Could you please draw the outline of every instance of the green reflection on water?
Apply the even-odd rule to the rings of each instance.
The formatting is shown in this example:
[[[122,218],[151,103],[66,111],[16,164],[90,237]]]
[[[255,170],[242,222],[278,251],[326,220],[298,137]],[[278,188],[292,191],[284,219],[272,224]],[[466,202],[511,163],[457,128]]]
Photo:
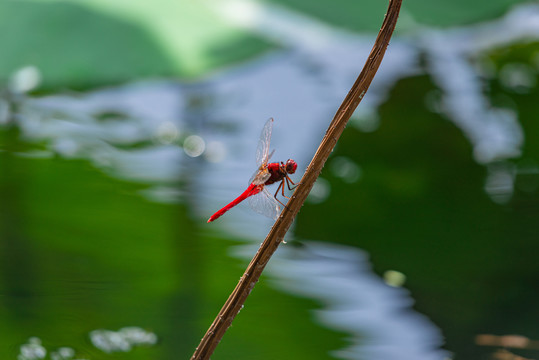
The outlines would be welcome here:
[[[505,205],[495,204],[483,191],[486,169],[472,160],[472,148],[459,130],[452,124],[438,115],[427,111],[421,101],[433,87],[425,76],[401,81],[392,91],[390,98],[380,109],[380,128],[372,133],[362,133],[352,128],[346,129],[334,157],[345,156],[360,165],[363,175],[356,184],[350,184],[328,171],[322,174],[331,183],[332,195],[322,204],[308,205],[301,211],[296,230],[298,236],[346,244],[366,249],[371,255],[374,266],[379,274],[394,268],[407,276],[406,287],[411,290],[418,310],[427,315],[441,328],[447,340],[446,348],[457,353],[460,358],[477,358],[481,352],[472,340],[480,332],[537,334],[536,322],[539,314],[534,303],[538,296],[539,263],[536,258],[539,251],[537,236],[539,232],[539,191],[522,192],[517,189],[511,201]],[[536,87],[531,94],[511,94],[518,107],[526,134],[526,146],[521,158],[538,159],[539,131],[535,131],[537,111],[529,102],[539,97],[539,92]],[[516,174],[517,185],[522,175]],[[532,175],[537,181],[539,174]]]
[[[10,347],[0,347],[0,357],[8,359],[15,358],[19,347],[31,336],[39,337],[49,352],[62,346],[72,347],[79,356],[91,359],[159,359],[188,358],[225,299],[237,282],[246,263],[226,256],[231,241],[202,234],[183,205],[166,205],[149,202],[137,193],[145,187],[117,180],[105,176],[85,161],[58,158],[37,159],[20,156],[18,152],[29,150],[40,146],[19,141],[17,129],[11,127],[0,132],[3,150],[0,154],[0,195],[3,200],[0,225],[0,337]],[[262,281],[216,354],[215,358],[252,359],[255,353],[258,359],[276,359],[285,348],[290,357],[328,358],[327,352],[343,346],[342,335],[321,328],[313,324],[308,310],[316,306],[313,302],[284,295],[266,286]],[[88,334],[94,329],[115,329],[135,325],[154,332],[159,338],[158,346],[137,348],[127,353],[105,354],[89,344]],[[283,319],[292,321],[283,326]],[[277,340],[279,347],[272,346]]]

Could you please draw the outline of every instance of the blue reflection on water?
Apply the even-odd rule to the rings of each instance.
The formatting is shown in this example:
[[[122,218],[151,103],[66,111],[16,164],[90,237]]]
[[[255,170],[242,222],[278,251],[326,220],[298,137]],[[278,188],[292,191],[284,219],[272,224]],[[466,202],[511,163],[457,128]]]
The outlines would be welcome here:
[[[141,328],[132,326],[122,328],[117,331],[106,330],[102,329],[94,330],[89,333],[89,337],[91,342],[94,347],[106,353],[121,352],[130,352],[133,348],[141,346],[152,346],[156,344],[158,340],[157,335]],[[70,347],[61,347],[49,352],[39,337],[31,337],[23,344],[19,348],[18,360],[38,360],[46,358],[48,352],[51,360],[82,360],[78,357],[74,359],[77,354],[76,350]]]
[[[317,312],[318,319],[326,324],[353,334],[362,334],[351,341],[353,345],[336,353],[342,358],[355,359],[359,356],[368,359],[419,359],[439,359],[444,357],[444,352],[438,350],[443,343],[443,339],[438,329],[423,316],[410,310],[413,301],[408,292],[402,288],[389,287],[378,277],[373,274],[365,254],[358,250],[321,243],[308,243],[306,247],[306,256],[301,255],[300,261],[289,261],[297,257],[297,251],[288,251],[292,254],[285,254],[285,260],[272,268],[272,272],[278,272],[281,278],[291,277],[296,281],[293,287],[290,282],[282,281],[278,283],[292,292],[317,298],[328,304],[327,309]],[[317,279],[316,283],[308,284],[309,279]]]
[[[137,346],[151,346],[156,344],[158,339],[156,334],[147,331],[138,327],[125,327],[117,331],[105,330],[104,329],[94,330],[89,334],[92,344],[97,348],[107,353],[118,352],[128,352]]]
[[[336,357],[344,359],[447,359],[448,353],[439,349],[443,344],[443,338],[439,329],[424,316],[412,310],[413,300],[406,289],[387,285],[382,279],[373,273],[367,255],[361,250],[339,245],[317,242],[305,241],[298,247],[282,245],[267,268],[273,285],[290,293],[314,299],[323,304],[323,309],[314,311],[317,321],[327,326],[350,334],[348,340],[352,345],[332,352]],[[255,250],[251,246],[238,248],[237,253],[247,257]]]

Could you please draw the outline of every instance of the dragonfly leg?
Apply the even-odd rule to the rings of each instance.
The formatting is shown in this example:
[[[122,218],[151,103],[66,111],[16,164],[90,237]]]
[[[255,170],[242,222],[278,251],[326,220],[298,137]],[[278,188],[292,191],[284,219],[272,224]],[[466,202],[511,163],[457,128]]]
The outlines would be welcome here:
[[[285,195],[284,191],[285,185],[284,186],[285,180],[283,179],[279,185],[275,194],[274,195],[274,196],[278,201],[277,196],[278,193],[280,189],[281,191],[281,193],[284,198],[290,199],[289,197]]]
[[[290,199],[289,197],[285,195],[284,191],[285,187],[284,184],[285,182],[283,178],[281,190],[282,194],[282,196],[288,199]]]
[[[280,202],[278,198],[277,197],[278,194],[281,189],[282,189],[284,195],[284,181],[282,181],[279,185],[274,195],[274,198],[278,201]]]
[[[274,195],[274,198],[284,207],[288,209],[286,205],[278,199],[277,194],[278,196],[279,190],[283,189],[282,190],[283,196],[289,199],[287,196],[284,196],[284,179],[279,185]]]
[[[282,206],[288,210],[291,210],[285,205],[287,204],[285,204],[281,201],[278,199],[276,199]]]
[[[286,180],[286,184],[289,190],[292,190],[296,188],[299,184],[296,185],[291,179],[288,175],[287,171],[286,170],[286,165],[282,162],[281,161],[280,170],[282,174],[284,174]],[[291,184],[295,186],[293,186],[289,185]],[[283,186],[283,191],[284,189],[284,184]]]
[[[287,174],[285,178],[286,180],[287,186],[289,190],[294,190],[299,184],[294,183]],[[293,185],[295,186],[291,186],[290,183]],[[284,191],[284,187],[283,185],[283,189]]]

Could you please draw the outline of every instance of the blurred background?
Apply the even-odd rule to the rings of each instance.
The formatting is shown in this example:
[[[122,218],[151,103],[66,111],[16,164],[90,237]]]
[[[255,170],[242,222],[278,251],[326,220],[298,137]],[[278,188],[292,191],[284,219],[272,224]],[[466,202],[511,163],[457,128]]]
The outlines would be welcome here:
[[[188,359],[273,223],[242,203],[211,225],[206,218],[243,191],[255,167],[255,151],[261,129],[269,117],[275,118],[272,142],[273,160],[295,159],[300,167],[292,180],[299,181],[334,114],[362,68],[384,16],[388,3],[377,0],[236,0],[206,1],[0,0],[0,358],[5,359]],[[287,236],[212,359],[480,359],[539,358],[539,306],[539,106],[539,7],[535,1],[495,0],[486,2],[405,0],[395,34],[378,73]]]

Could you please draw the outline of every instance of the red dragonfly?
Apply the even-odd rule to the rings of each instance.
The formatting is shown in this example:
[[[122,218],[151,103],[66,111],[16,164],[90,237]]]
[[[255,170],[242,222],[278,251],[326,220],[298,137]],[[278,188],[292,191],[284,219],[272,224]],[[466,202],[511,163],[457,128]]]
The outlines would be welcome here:
[[[284,193],[285,183],[289,190],[293,189],[290,184],[295,185],[288,175],[295,173],[298,164],[292,159],[287,160],[286,163],[280,162],[269,163],[269,160],[275,151],[269,152],[272,129],[274,120],[270,117],[267,121],[261,133],[257,149],[256,160],[258,168],[250,180],[248,188],[239,196],[214,214],[209,218],[208,223],[217,219],[233,207],[248,198],[250,207],[257,212],[273,219],[277,219],[281,209],[280,205],[285,206],[277,197],[280,189],[283,197],[288,198]],[[265,186],[281,181],[273,197]]]

